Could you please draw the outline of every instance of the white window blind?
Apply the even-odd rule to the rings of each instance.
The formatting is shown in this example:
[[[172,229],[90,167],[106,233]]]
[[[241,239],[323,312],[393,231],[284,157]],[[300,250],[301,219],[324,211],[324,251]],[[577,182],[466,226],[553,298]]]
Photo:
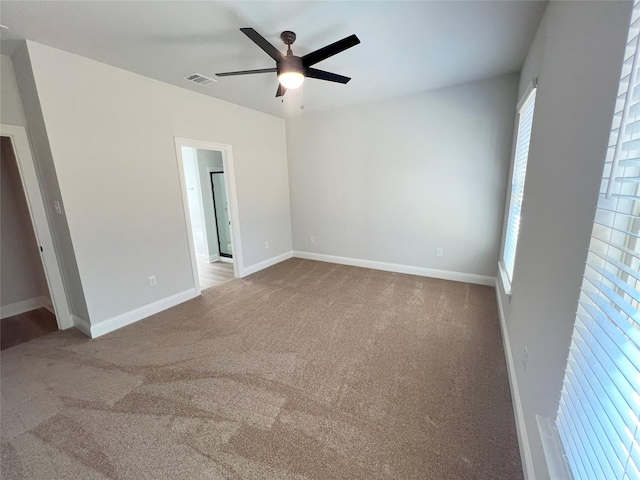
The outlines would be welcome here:
[[[508,282],[512,282],[520,223],[526,173],[535,103],[536,90],[535,84],[518,110],[518,122],[511,189],[503,256],[502,260],[507,277]]]
[[[622,70],[621,78],[588,255],[556,424],[574,479],[640,479],[640,311],[640,111],[640,86],[638,41],[640,30],[640,9],[636,0]]]

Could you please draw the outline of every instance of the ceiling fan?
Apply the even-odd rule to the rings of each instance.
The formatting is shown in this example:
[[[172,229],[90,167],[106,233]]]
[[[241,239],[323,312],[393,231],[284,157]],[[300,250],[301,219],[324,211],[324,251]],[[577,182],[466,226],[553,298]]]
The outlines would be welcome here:
[[[246,35],[273,59],[276,63],[276,67],[263,69],[216,73],[218,77],[264,73],[277,73],[279,82],[276,97],[283,96],[287,89],[294,89],[299,87],[306,77],[345,84],[352,78],[310,67],[318,63],[360,43],[360,41],[356,35],[352,35],[317,50],[301,57],[293,55],[291,48],[296,39],[296,34],[291,31],[285,31],[281,33],[280,37],[287,46],[287,51],[284,55],[256,31],[252,28],[239,28]]]

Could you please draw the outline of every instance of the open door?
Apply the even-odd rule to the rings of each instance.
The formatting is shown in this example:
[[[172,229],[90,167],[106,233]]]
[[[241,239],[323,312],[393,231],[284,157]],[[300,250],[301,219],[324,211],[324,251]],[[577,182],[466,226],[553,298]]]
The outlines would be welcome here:
[[[39,249],[45,276],[52,304],[59,328],[64,329],[75,326],[68,302],[62,275],[57,258],[57,254],[50,229],[36,168],[25,127],[12,125],[0,124],[0,136],[4,137],[10,141],[14,153],[27,203],[29,213]]]

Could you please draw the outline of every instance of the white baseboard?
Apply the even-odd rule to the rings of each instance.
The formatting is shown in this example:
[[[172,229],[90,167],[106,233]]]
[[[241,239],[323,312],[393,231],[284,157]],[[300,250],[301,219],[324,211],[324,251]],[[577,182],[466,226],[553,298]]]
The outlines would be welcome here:
[[[81,318],[74,315],[72,315],[73,323],[76,328],[89,337],[91,337],[91,325],[85,320]]]
[[[517,380],[515,366],[506,325],[506,321],[499,291],[501,288],[496,278],[496,298],[504,349],[508,370],[508,374],[514,412],[518,441],[519,445],[524,476],[525,480],[535,480],[532,457],[527,432]]]
[[[89,334],[91,338],[96,338],[133,323],[196,297],[195,288],[187,290],[136,309],[106,320],[89,325]],[[80,330],[84,331],[85,326],[79,326],[76,324]]]
[[[51,301],[47,296],[42,296],[10,304],[4,305],[0,307],[0,318],[2,319],[17,315],[41,308],[45,308],[52,309]]]
[[[383,262],[359,259],[322,254],[298,251],[294,251],[293,256],[299,258],[314,260],[345,265],[354,266],[373,269],[420,276],[490,286],[495,286],[496,277],[474,274],[427,268]]]
[[[239,277],[242,278],[249,275],[274,265],[290,258],[294,257],[294,252],[290,251],[283,254],[270,258],[266,260],[250,266],[244,267],[240,273]]]
[[[196,257],[204,262],[209,263],[217,262],[220,258],[219,255],[211,255],[197,254]]]

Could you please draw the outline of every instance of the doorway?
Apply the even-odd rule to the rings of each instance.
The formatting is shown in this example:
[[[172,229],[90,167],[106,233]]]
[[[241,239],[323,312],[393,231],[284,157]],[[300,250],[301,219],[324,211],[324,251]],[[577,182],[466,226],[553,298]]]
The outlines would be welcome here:
[[[187,139],[175,138],[176,148],[183,198],[183,202],[195,290],[198,295],[202,290],[238,277],[241,270],[242,260],[240,234],[231,146]]]
[[[0,236],[0,308],[1,312],[0,337],[0,349],[5,349],[28,341],[51,332],[57,331],[60,323],[55,314],[49,286],[41,253],[43,249],[38,240],[25,187],[14,140],[10,135],[0,134],[0,217],[1,221]]]
[[[32,290],[28,293],[22,287],[18,295],[11,294],[7,296],[4,288],[10,286],[15,289],[25,274],[21,267],[17,267],[10,262],[5,262],[5,257],[12,249],[5,250],[5,238],[2,247],[2,307],[3,327],[8,326],[8,318],[38,310],[38,318],[33,320],[35,325],[42,324],[42,316],[49,317],[45,322],[49,326],[32,328],[25,324],[18,325],[18,335],[28,339],[51,330],[66,329],[75,326],[70,309],[45,206],[26,128],[22,126],[0,124],[0,138],[2,150],[2,162],[14,170],[5,177],[4,166],[2,176],[2,235],[8,234],[7,242],[16,241],[20,236],[16,226],[10,226],[5,230],[7,220],[5,210],[12,207],[10,201],[5,202],[5,182],[10,182],[9,190],[17,191],[22,199],[21,213],[23,229],[30,238],[22,237],[25,247],[29,248],[28,258],[36,272],[35,277],[39,285],[41,294]],[[26,327],[27,333],[23,335],[22,328]],[[5,277],[12,277],[5,283]],[[9,216],[17,213],[13,211]]]
[[[39,247],[31,221],[26,196],[23,188],[14,148],[10,137],[0,135],[0,191],[1,195],[0,208],[1,227],[0,232],[0,291],[1,307],[0,350],[14,346],[58,329],[57,321],[52,306],[48,287],[39,251]]]

